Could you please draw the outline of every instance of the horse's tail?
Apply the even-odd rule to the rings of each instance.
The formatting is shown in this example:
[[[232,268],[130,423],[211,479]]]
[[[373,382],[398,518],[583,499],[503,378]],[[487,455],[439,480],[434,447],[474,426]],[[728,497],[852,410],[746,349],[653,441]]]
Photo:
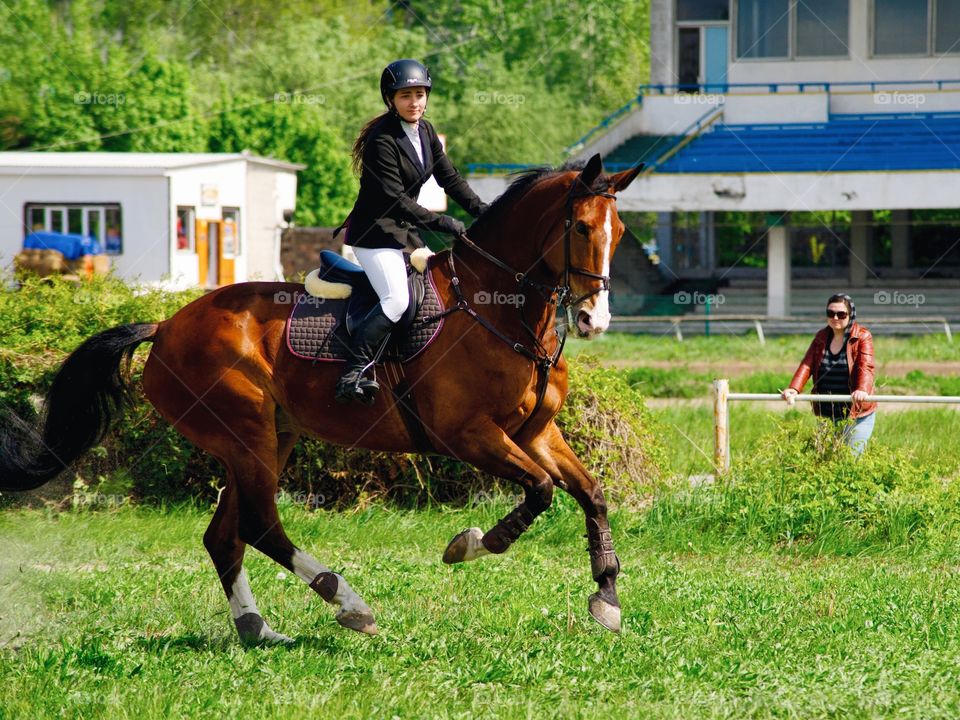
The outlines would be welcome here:
[[[9,413],[0,421],[0,490],[22,491],[36,488],[53,479],[73,461],[103,438],[114,415],[121,407],[127,392],[125,373],[135,349],[140,343],[153,339],[157,332],[158,324],[129,324],[113,328],[89,338],[70,355],[59,370],[46,397],[43,417],[36,427]]]

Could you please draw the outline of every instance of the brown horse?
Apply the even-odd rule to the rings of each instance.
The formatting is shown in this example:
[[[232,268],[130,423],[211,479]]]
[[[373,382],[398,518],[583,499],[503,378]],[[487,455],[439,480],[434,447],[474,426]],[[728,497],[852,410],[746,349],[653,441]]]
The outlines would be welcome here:
[[[475,527],[456,535],[444,553],[443,562],[455,563],[504,552],[551,503],[554,486],[569,492],[585,511],[591,569],[599,590],[589,598],[589,613],[607,629],[620,631],[620,607],[615,584],[620,564],[613,548],[603,491],[565,441],[554,420],[569,390],[561,338],[555,327],[558,307],[565,309],[578,335],[589,338],[607,329],[610,318],[608,299],[610,262],[623,232],[613,195],[629,186],[640,168],[605,176],[598,154],[580,170],[535,170],[516,179],[452,250],[431,257],[428,270],[449,313],[437,339],[404,367],[431,448],[522,486],[525,500],[486,533]],[[125,392],[122,368],[140,342],[154,342],[143,372],[143,387],[149,402],[185,437],[220,460],[226,469],[226,482],[204,540],[225,591],[241,640],[266,643],[290,641],[269,627],[258,611],[242,565],[245,547],[250,544],[302,579],[326,601],[340,607],[335,617],[341,625],[373,635],[377,630],[371,610],[343,579],[290,542],[281,524],[275,501],[279,475],[301,434],[346,446],[396,452],[415,452],[419,445],[389,391],[380,392],[373,406],[335,404],[334,389],[341,367],[336,363],[313,364],[293,356],[283,339],[289,306],[274,302],[277,294],[304,290],[295,284],[252,282],[224,287],[187,305],[165,322],[119,326],[89,338],[66,360],[51,386],[41,427],[34,429],[13,418],[0,431],[0,487],[9,490],[27,490],[50,480],[103,436]],[[523,294],[521,306],[475,303],[485,293]]]

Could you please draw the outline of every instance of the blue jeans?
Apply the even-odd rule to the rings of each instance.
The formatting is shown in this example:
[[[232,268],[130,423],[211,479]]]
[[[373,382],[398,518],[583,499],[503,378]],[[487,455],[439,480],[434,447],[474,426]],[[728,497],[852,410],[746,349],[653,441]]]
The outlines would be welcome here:
[[[874,427],[876,411],[846,424],[843,431],[843,438],[848,447],[850,447],[856,456],[860,456],[863,452],[872,434]]]

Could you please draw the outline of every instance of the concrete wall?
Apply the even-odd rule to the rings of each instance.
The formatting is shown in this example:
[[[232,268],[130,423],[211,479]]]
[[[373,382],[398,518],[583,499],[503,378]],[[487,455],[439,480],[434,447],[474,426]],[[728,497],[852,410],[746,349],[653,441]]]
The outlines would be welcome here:
[[[8,266],[22,247],[24,238],[24,212],[26,203],[111,204],[120,204],[121,210],[123,252],[111,258],[113,267],[120,277],[158,283],[170,270],[169,248],[170,244],[168,217],[169,213],[168,180],[159,173],[149,175],[128,173],[120,176],[107,177],[85,173],[81,174],[32,174],[31,168],[7,169],[0,175],[0,265]]]
[[[280,276],[280,249],[284,210],[296,208],[296,175],[291,172],[280,171],[267,166],[251,163],[247,166],[247,213],[249,233],[248,280],[275,280]]]
[[[914,172],[882,173],[872,172],[816,173],[697,174],[655,174],[635,180],[627,190],[618,195],[618,207],[623,211],[661,211],[720,210],[765,211],[847,210],[947,208],[960,207],[960,196],[955,192],[960,171],[918,171]],[[494,188],[487,186],[484,191],[492,192]]]

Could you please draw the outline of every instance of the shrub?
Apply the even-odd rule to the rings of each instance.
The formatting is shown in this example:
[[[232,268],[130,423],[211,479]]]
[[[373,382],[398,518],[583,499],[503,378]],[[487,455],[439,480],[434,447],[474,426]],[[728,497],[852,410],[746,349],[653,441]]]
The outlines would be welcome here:
[[[901,450],[895,451],[873,442],[859,459],[853,455],[830,425],[819,422],[813,429],[798,417],[786,418],[777,429],[761,438],[750,455],[716,483],[693,488],[679,488],[659,498],[650,519],[652,526],[682,525],[695,527],[697,531],[749,537],[769,542],[808,542],[835,549],[867,543],[898,544],[921,538],[932,540],[941,533],[953,531],[960,498],[955,484],[939,476],[935,467],[916,462]]]

